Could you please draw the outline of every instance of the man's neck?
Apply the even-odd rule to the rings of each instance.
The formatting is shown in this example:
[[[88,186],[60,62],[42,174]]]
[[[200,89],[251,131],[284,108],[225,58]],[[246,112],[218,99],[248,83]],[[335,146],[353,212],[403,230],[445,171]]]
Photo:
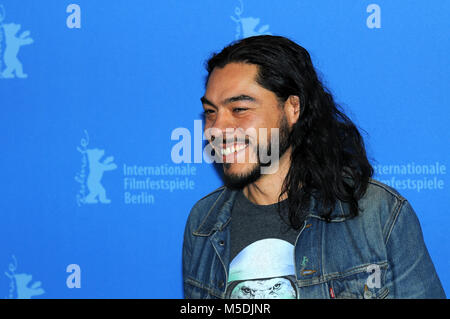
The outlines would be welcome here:
[[[262,174],[260,178],[255,182],[244,187],[243,194],[252,202],[258,205],[268,205],[273,204],[278,202],[279,198],[285,178],[289,170],[290,165],[291,149],[289,148],[283,155],[280,159],[278,164],[278,168],[275,172],[268,174]],[[283,200],[287,198],[286,194],[282,194],[284,195],[279,199]]]

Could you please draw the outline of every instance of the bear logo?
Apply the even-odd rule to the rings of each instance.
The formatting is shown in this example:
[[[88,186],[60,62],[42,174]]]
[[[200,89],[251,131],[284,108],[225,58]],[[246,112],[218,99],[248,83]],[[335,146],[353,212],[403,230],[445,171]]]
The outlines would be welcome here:
[[[86,152],[89,164],[89,173],[87,179],[87,186],[89,193],[84,199],[84,203],[96,203],[99,201],[102,203],[107,204],[111,202],[106,196],[106,192],[101,182],[102,177],[104,172],[116,169],[117,165],[113,163],[114,159],[111,155],[101,162],[100,160],[104,154],[104,150],[96,149],[86,149],[85,153]]]
[[[30,287],[29,284],[32,279],[32,275],[26,274],[15,274],[14,277],[16,282],[17,292],[17,299],[31,299],[31,297],[40,295],[44,294],[45,290],[41,288],[41,283],[40,281],[34,282]]]
[[[12,261],[8,267],[8,271],[5,272],[5,274],[10,280],[9,298],[12,299],[16,298],[19,299],[31,299],[31,297],[41,295],[45,293],[44,289],[41,286],[42,283],[39,281],[35,282],[30,285],[32,279],[32,275],[24,273],[16,273],[17,267],[17,259],[13,254]]]
[[[24,45],[28,45],[34,43],[33,39],[29,37],[30,33],[29,31],[23,31],[19,37],[16,36],[22,25],[13,23],[9,23],[7,24],[3,24],[1,25],[4,31],[6,48],[3,54],[3,61],[6,67],[1,74],[3,78],[27,78],[27,74],[23,73],[23,67],[17,56],[19,52],[20,47]]]
[[[231,16],[231,18],[236,24],[236,39],[243,38],[260,35],[271,35],[271,33],[267,32],[269,28],[269,25],[263,25],[257,29],[260,22],[260,18],[248,17],[244,17],[246,18],[240,17],[244,11],[243,3],[242,0],[239,0],[240,6],[235,8],[235,16]]]
[[[270,35],[271,33],[270,32],[266,33],[266,32],[269,28],[269,25],[267,25],[261,26],[257,31],[256,29],[260,21],[260,19],[258,18],[248,17],[246,18],[241,18],[241,20],[240,21],[242,25],[243,35],[244,38],[254,36],[266,34]]]

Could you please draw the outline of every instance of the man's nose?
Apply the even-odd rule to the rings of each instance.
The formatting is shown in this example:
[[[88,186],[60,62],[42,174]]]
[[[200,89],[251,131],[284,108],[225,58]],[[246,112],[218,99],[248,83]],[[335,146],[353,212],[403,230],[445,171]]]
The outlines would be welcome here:
[[[213,137],[213,141],[216,138],[221,138],[226,139],[228,135],[231,138],[233,135],[235,129],[234,127],[235,123],[234,123],[232,118],[231,115],[226,112],[222,112],[218,111],[214,122],[212,123],[210,132]]]
[[[227,110],[221,110],[217,112],[217,114],[215,120],[213,124],[213,127],[219,130],[224,134],[225,134],[226,130],[232,129],[234,127],[233,124],[234,124],[231,116]]]

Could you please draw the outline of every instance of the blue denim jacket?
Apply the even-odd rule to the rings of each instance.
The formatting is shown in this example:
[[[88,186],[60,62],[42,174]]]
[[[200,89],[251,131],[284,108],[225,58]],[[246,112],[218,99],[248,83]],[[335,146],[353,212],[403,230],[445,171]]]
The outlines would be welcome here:
[[[356,218],[348,218],[348,207],[345,203],[338,201],[332,215],[331,222],[327,222],[312,209],[299,232],[295,246],[294,259],[297,294],[298,298],[375,298],[446,298],[445,294],[424,242],[419,222],[409,202],[393,189],[375,180],[370,180],[366,194],[358,203],[363,211]],[[230,230],[231,210],[237,193],[225,187],[221,187],[198,201],[192,209],[186,225],[183,248],[183,277],[185,298],[224,298],[227,286],[230,257]]]

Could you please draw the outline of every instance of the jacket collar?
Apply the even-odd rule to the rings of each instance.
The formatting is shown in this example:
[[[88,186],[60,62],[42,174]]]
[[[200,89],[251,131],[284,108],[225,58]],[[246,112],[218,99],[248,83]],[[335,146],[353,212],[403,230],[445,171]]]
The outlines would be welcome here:
[[[348,203],[343,202],[338,199],[337,200],[335,206],[330,216],[330,222],[341,222],[346,220],[350,218],[350,208]],[[308,215],[308,217],[316,218],[321,220],[325,220],[325,218],[319,215],[320,208],[318,207],[322,206],[316,202],[318,201],[313,197],[311,199],[310,211]]]
[[[223,187],[218,197],[205,216],[197,229],[193,233],[194,235],[201,236],[209,236],[216,231],[222,231],[231,219],[231,211],[238,191]],[[341,222],[349,219],[349,207],[347,203],[337,200],[335,207],[330,217],[330,222]],[[316,199],[312,196],[310,208],[310,211],[307,217],[316,218],[320,220],[326,220],[322,217],[318,214],[317,202]]]
[[[194,235],[201,236],[210,236],[213,232],[218,230],[221,231],[228,223],[231,219],[231,212],[234,202],[236,196],[239,191],[232,190],[224,186],[222,191],[220,189],[220,193],[216,200],[209,210],[205,217],[200,224],[200,226],[193,233]]]

